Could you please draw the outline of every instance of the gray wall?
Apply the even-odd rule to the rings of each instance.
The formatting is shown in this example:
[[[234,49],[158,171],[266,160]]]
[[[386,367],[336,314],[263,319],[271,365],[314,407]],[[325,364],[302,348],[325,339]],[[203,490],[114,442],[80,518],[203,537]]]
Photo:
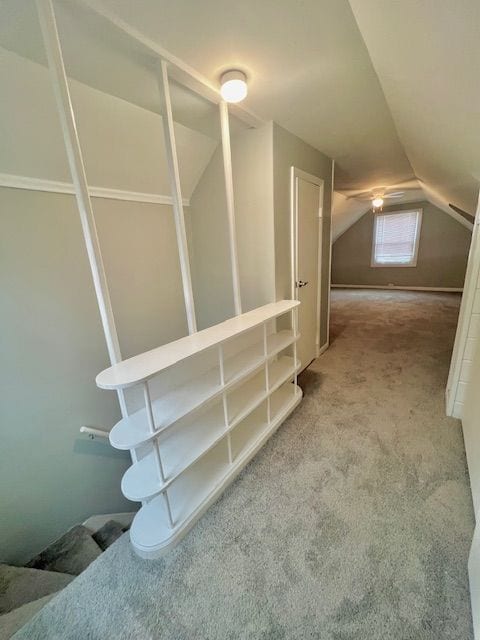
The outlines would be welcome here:
[[[272,122],[259,128],[240,131],[232,137],[232,162],[236,223],[240,278],[243,310],[247,311],[267,303],[275,301],[275,277],[274,230],[272,147]]]
[[[215,151],[190,200],[189,219],[190,260],[198,329],[202,329],[222,321],[234,315],[231,268],[228,240],[227,214],[222,149],[220,144]]]
[[[239,130],[232,137],[232,157],[236,226],[242,299],[244,311],[277,299],[291,298],[290,219],[290,167],[293,165],[324,180],[323,274],[321,312],[321,345],[326,342],[328,311],[331,204],[331,159],[271,121],[260,128]],[[227,234],[226,209],[222,194],[218,194],[215,186],[221,162],[221,151],[217,149],[191,198],[191,220],[193,255],[192,271],[194,275],[196,300],[201,326],[208,326],[233,314],[233,304],[229,253],[222,243]]]
[[[274,268],[272,174],[272,126],[270,122],[259,129],[240,128],[234,133],[231,140],[235,215],[242,309],[246,311],[274,300]],[[224,185],[222,148],[218,147],[190,199],[189,218],[192,275],[196,308],[199,328],[210,326],[234,315],[234,308],[230,254],[228,242],[228,225]]]
[[[0,344],[2,400],[0,404],[1,447],[0,470],[0,561],[22,563],[70,527],[93,514],[135,510],[138,505],[121,497],[120,478],[129,463],[129,456],[100,441],[90,441],[78,431],[83,424],[109,429],[120,417],[116,393],[96,389],[95,377],[109,362],[74,196],[0,188]],[[103,199],[92,200],[123,357],[127,357],[184,335],[187,331],[172,209],[168,206]],[[72,81],[71,86],[79,120],[79,129],[89,177],[93,185],[169,194],[159,116]],[[5,98],[0,104],[0,172],[70,181],[69,173],[47,72],[45,68],[0,49],[0,76]],[[215,141],[178,125],[182,159],[182,178],[189,195],[214,150]]]
[[[78,433],[82,424],[109,429],[120,417],[116,393],[97,389],[94,377],[109,363],[75,200],[72,196],[0,188],[0,331],[1,387],[0,420],[2,435],[0,474],[1,498],[0,560],[10,562],[23,562],[71,526],[93,514],[135,510],[138,505],[123,498],[120,491],[121,476],[129,463],[129,456],[100,441],[90,441]],[[187,333],[175,238],[173,215],[170,207],[96,199],[94,203],[99,236],[112,298],[121,347],[126,357],[177,338]]]
[[[336,240],[333,246],[332,259],[332,284],[383,285],[459,288],[463,286],[471,236],[471,232],[447,214],[427,201],[385,207],[385,211],[402,210],[417,208],[423,208],[422,226],[420,234],[417,266],[400,268],[390,267],[370,267],[373,233],[373,213],[369,211]]]
[[[290,167],[294,166],[299,169],[314,175],[324,180],[324,187],[322,267],[323,276],[322,283],[320,337],[321,347],[327,340],[329,279],[330,239],[331,211],[331,192],[332,160],[278,125],[274,123],[273,130],[274,201],[275,219],[275,261],[276,295],[277,299],[287,298],[291,297],[290,219]]]
[[[127,464],[127,457],[105,444],[81,440],[77,431],[82,424],[109,426],[119,417],[115,396],[96,389],[93,377],[109,363],[84,248],[80,242],[81,231],[73,197],[0,189],[0,333],[1,386],[0,420],[2,436],[0,472],[0,557],[2,561],[22,562],[73,524],[94,513],[131,510],[131,505],[120,495],[119,480]]]

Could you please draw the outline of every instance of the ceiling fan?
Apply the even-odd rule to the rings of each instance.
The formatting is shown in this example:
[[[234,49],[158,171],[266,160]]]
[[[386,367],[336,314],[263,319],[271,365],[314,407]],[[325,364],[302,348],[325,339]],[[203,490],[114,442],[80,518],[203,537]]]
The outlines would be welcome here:
[[[392,200],[399,199],[406,195],[410,196],[421,188],[417,178],[407,178],[389,186],[377,186],[364,190],[359,191],[349,190],[343,190],[343,194],[349,199],[353,199],[370,202],[374,212],[382,208],[386,200]]]
[[[363,201],[371,201],[373,210],[375,211],[383,207],[385,200],[390,199],[395,199],[403,197],[405,195],[405,191],[395,191],[389,192],[384,186],[361,192],[348,196],[350,198],[354,198]]]

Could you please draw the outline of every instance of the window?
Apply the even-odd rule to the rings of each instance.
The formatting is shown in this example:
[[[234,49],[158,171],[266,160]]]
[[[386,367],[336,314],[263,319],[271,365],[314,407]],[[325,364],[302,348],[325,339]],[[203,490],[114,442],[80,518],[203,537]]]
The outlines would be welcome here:
[[[376,214],[374,220],[374,228],[371,266],[376,267],[386,266],[411,267],[416,266],[422,214],[422,209],[382,214]]]

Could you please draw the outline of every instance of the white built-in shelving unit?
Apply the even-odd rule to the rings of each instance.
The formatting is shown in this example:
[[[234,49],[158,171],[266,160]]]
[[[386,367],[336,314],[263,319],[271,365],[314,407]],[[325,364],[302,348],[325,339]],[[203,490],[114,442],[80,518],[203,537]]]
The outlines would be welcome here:
[[[146,558],[156,558],[177,542],[220,494],[300,401],[303,394],[297,384],[298,301],[283,300],[242,313],[239,266],[237,251],[230,138],[230,108],[248,127],[263,124],[251,111],[224,103],[218,88],[192,68],[95,2],[87,0],[77,2],[87,14],[87,24],[96,19],[106,31],[101,48],[123,40],[127,51],[143,51],[144,69],[159,86],[159,104],[168,170],[187,325],[191,335],[123,361],[90,195],[92,191],[88,183],[57,23],[53,0],[35,0],[41,30],[77,202],[86,247],[111,366],[97,376],[98,387],[117,391],[122,418],[110,431],[110,443],[117,448],[131,451],[132,465],[123,476],[122,489],[126,498],[143,503],[129,532],[136,553]],[[192,282],[170,88],[176,83],[217,106],[220,120],[226,202],[225,215],[227,226],[235,317],[198,332]],[[103,431],[84,426],[81,430],[97,437]],[[189,98],[187,103],[193,107],[198,102]]]
[[[110,442],[114,447],[133,451],[135,461],[122,478],[122,491],[127,498],[143,503],[131,527],[131,540],[136,553],[147,558],[156,558],[177,542],[220,494],[301,400],[302,393],[295,380],[300,366],[296,354],[298,301],[284,300],[266,305],[117,364],[99,374],[96,379],[98,387],[115,390],[139,387],[143,390],[144,407],[121,419],[110,432]],[[277,320],[280,316],[287,329],[277,330]]]

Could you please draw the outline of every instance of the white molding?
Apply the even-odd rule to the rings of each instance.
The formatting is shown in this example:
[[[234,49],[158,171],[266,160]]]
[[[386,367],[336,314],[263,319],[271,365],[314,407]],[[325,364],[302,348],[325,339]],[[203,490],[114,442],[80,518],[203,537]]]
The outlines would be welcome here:
[[[412,286],[392,285],[394,286],[384,285],[344,284],[331,284],[331,288],[341,288],[364,289],[403,290],[420,291],[443,292],[453,292],[451,293],[463,292],[463,288],[447,287],[432,287]]]
[[[330,344],[328,339],[327,341],[323,346],[318,349],[317,353],[317,357],[321,356],[328,348],[329,348]]]
[[[331,190],[330,213],[330,232],[329,255],[329,264],[328,287],[327,294],[328,298],[327,303],[327,332],[326,330],[327,345],[329,345],[330,333],[331,302],[332,267],[333,236],[333,212],[334,190],[335,166],[335,160],[332,158],[331,173]]]
[[[4,187],[35,191],[75,195],[74,185],[71,183],[41,178],[37,178],[6,173],[0,173],[0,187]],[[173,205],[173,199],[169,196],[158,194],[140,192],[101,187],[89,186],[88,190],[90,197],[135,202],[140,202],[165,205]],[[190,206],[190,199],[183,199],[184,206]]]
[[[455,405],[457,401],[458,385],[467,342],[469,335],[469,330],[473,312],[475,297],[480,275],[480,239],[479,234],[480,212],[480,195],[479,195],[474,226],[473,230],[468,259],[464,284],[464,292],[461,303],[449,373],[446,390],[446,415],[457,417],[455,413]]]
[[[451,208],[441,195],[431,186],[419,179],[418,180],[421,187],[428,201],[435,206],[451,217],[463,226],[471,231],[473,230],[474,220],[468,220]]]
[[[450,416],[461,420],[463,415],[463,411],[464,403],[462,402],[453,402],[453,407],[450,414],[447,414]]]
[[[125,512],[105,514],[93,515],[86,520],[81,524],[94,533],[95,533],[108,522],[111,520],[118,522],[122,527],[126,528],[130,527],[134,517],[136,515],[136,511],[131,512]]]

